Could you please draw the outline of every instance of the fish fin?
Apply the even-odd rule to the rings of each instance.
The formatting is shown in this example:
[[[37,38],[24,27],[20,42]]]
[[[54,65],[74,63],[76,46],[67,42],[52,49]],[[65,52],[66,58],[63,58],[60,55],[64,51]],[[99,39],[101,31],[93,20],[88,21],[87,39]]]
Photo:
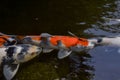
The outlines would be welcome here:
[[[43,48],[43,53],[48,53],[54,50],[54,49],[47,48]]]
[[[79,52],[83,51],[88,47],[80,46],[82,45],[77,45],[75,46],[74,46],[70,48],[72,51]]]
[[[79,39],[79,37],[72,33],[73,32],[68,31],[68,35],[69,33],[70,35]]]
[[[58,53],[58,58],[61,59],[65,58],[66,57],[71,54],[72,51],[67,49],[60,49]]]
[[[46,33],[41,33],[41,35],[39,36],[44,37],[51,37],[53,35]]]
[[[14,77],[18,70],[19,66],[19,64],[7,64],[3,65],[3,73],[6,79],[6,80],[10,80]]]

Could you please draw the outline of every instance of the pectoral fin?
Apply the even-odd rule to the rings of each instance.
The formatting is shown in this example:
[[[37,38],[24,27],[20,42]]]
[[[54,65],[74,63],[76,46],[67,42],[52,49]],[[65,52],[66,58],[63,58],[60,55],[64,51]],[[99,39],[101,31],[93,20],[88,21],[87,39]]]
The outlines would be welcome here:
[[[72,51],[67,49],[60,49],[58,53],[58,58],[61,59],[65,58],[66,57],[71,54]]]
[[[7,64],[3,65],[3,73],[6,79],[6,80],[10,80],[14,77],[18,70],[19,66],[19,64]]]
[[[48,53],[54,50],[54,49],[47,48],[43,48],[43,53]]]

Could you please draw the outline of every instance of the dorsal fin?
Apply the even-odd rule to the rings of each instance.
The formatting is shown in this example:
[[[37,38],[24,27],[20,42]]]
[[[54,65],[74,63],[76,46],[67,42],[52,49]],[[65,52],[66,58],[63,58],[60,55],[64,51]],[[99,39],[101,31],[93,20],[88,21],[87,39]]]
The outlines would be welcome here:
[[[69,34],[74,37],[79,38],[79,37],[72,33],[73,32],[68,31]]]
[[[41,33],[41,35],[39,36],[44,37],[50,37],[53,36],[47,33]]]

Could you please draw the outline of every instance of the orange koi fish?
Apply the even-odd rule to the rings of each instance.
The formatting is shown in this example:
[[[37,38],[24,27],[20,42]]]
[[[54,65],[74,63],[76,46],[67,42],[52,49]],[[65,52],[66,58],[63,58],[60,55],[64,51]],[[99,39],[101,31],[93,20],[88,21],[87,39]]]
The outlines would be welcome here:
[[[76,51],[79,52],[86,49],[87,49],[91,48],[95,45],[93,44],[86,39],[84,38],[80,38],[69,36],[64,36],[54,35],[54,36],[47,33],[43,33],[39,36],[29,36],[23,37],[25,38],[21,41],[24,43],[33,44],[43,48],[43,52],[46,53],[50,52],[55,49],[58,49],[59,50],[58,54],[58,58],[61,59],[71,54],[72,51]]]

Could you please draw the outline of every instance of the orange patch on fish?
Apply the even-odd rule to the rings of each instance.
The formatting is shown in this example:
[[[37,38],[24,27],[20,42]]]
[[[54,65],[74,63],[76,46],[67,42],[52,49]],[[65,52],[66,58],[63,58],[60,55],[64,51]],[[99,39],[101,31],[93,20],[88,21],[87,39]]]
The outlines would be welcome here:
[[[0,36],[0,46],[3,46],[7,39],[11,37],[7,36]]]
[[[74,37],[66,36],[54,36],[50,38],[50,42],[54,45],[57,45],[57,41],[59,41],[60,40],[66,47],[77,46],[75,45],[79,44],[83,46],[88,46],[88,42],[87,39],[82,39],[84,38],[79,39]]]
[[[87,47],[89,43],[87,39],[81,38],[80,38],[77,44]]]
[[[21,40],[26,36],[20,35],[16,36],[17,39]]]
[[[41,37],[39,36],[31,36],[32,40],[35,40],[40,41],[41,39]]]
[[[88,41],[87,39],[83,38],[79,38],[68,36],[60,36],[54,35],[56,36],[51,36],[50,39],[50,43],[55,46],[58,44],[58,41],[61,41],[63,45],[64,43],[65,47],[70,47],[74,46],[79,45],[87,47],[89,42]],[[46,37],[42,37],[41,39],[41,36],[34,35],[36,36],[30,36],[31,39],[36,41],[40,41],[41,40],[46,41],[47,40]],[[28,35],[28,37],[29,37],[29,36]]]

